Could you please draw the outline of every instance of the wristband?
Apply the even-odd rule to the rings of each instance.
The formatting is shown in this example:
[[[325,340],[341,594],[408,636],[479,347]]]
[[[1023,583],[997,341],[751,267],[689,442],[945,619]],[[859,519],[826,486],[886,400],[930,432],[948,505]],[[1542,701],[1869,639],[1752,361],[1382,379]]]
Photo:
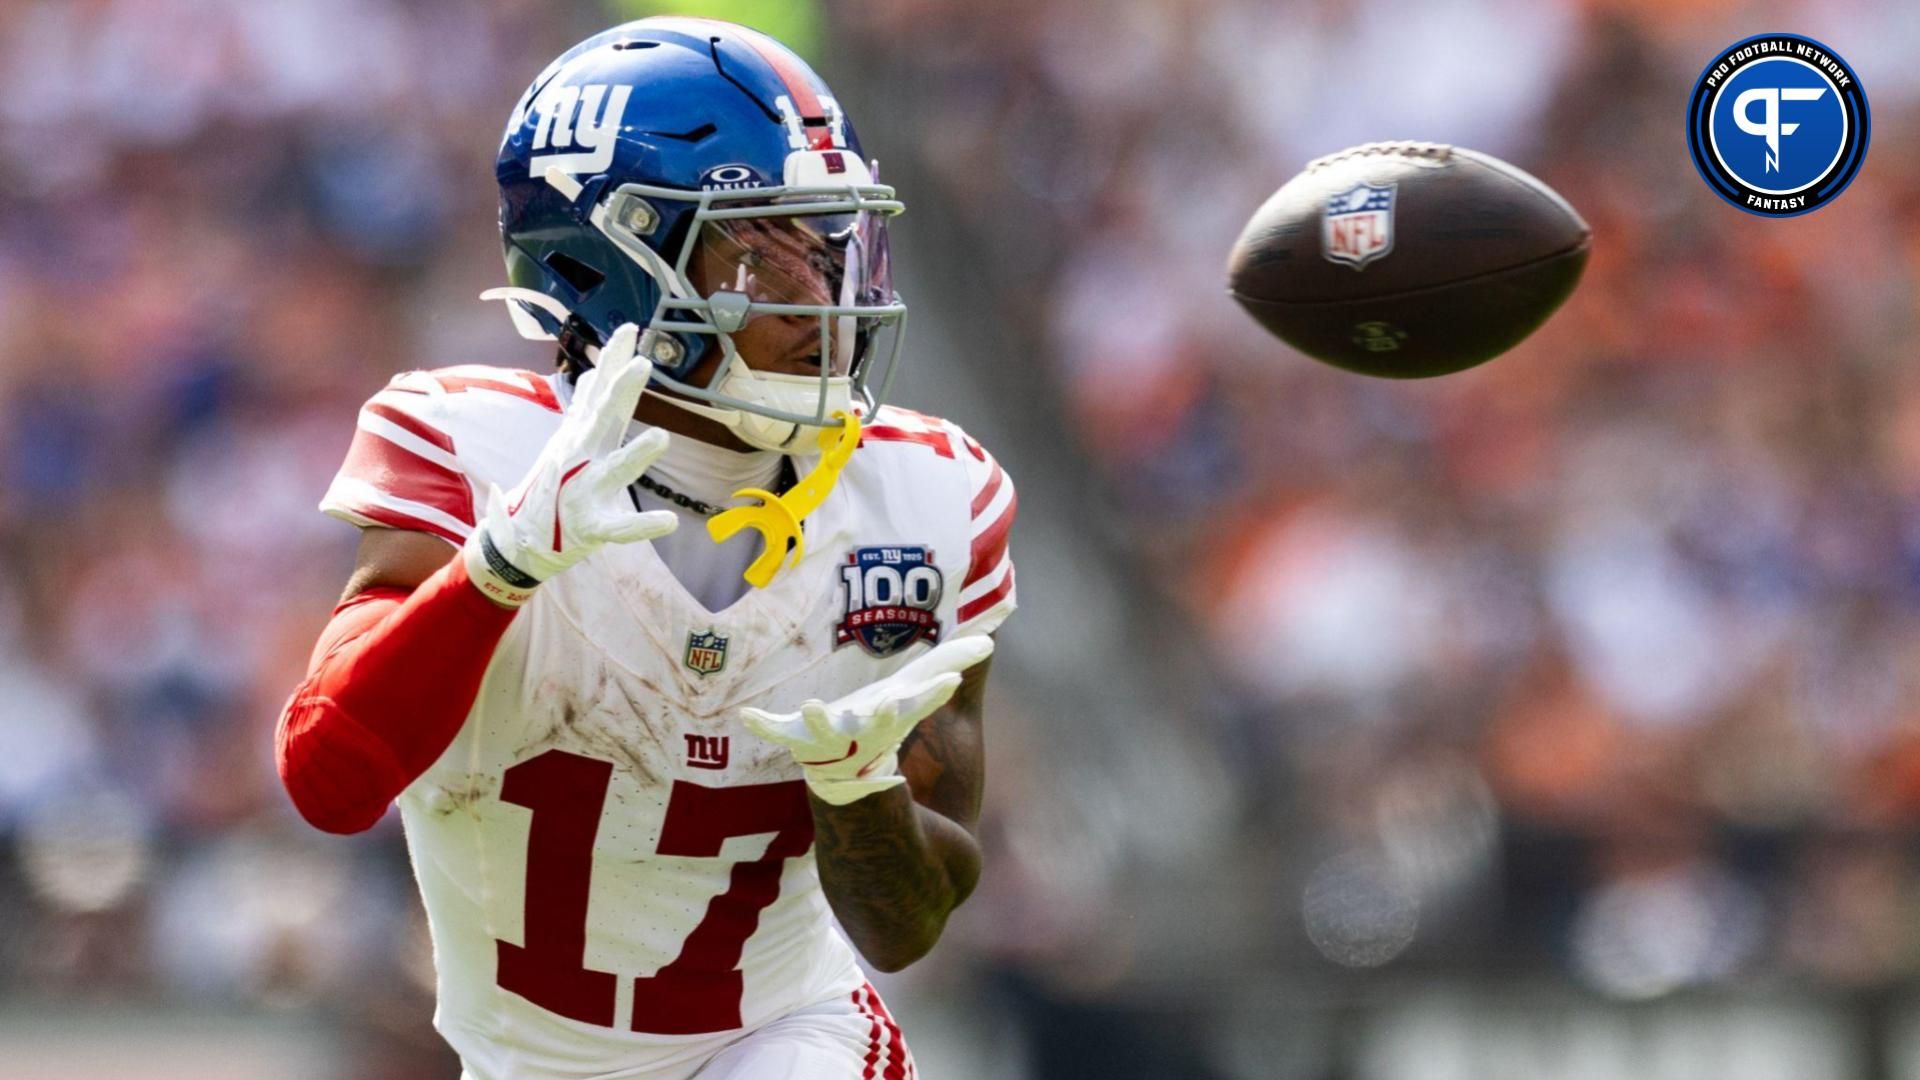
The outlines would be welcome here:
[[[494,543],[485,525],[474,531],[461,550],[469,580],[482,594],[503,607],[518,608],[527,602],[540,582],[507,560]]]

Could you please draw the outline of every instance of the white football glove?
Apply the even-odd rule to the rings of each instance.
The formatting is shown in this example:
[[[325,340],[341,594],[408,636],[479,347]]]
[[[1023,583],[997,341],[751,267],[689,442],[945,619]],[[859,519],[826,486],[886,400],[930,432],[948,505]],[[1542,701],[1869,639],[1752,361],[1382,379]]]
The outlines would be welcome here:
[[[993,639],[977,634],[938,645],[889,676],[832,702],[809,700],[795,713],[774,713],[747,707],[739,711],[744,724],[761,737],[789,748],[802,768],[811,792],[830,805],[843,805],[905,783],[898,771],[897,750],[911,729],[949,700],[962,681],[960,673],[984,660],[993,652]]]
[[[566,414],[529,471],[509,496],[491,484],[485,516],[462,549],[469,578],[485,595],[504,606],[517,607],[528,601],[537,585],[573,565],[604,544],[646,541],[672,532],[678,521],[673,511],[637,512],[627,489],[668,447],[667,431],[652,428],[629,444],[620,445],[652,372],[645,349],[654,334],[628,323],[611,335],[593,368],[578,378]]]

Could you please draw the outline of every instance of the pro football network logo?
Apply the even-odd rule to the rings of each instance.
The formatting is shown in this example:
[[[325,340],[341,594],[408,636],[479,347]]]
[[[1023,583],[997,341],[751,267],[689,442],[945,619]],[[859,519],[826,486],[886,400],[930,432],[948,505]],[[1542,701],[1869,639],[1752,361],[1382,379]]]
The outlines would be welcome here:
[[[1394,208],[1397,185],[1363,183],[1328,198],[1323,214],[1322,228],[1323,254],[1328,260],[1352,266],[1357,271],[1392,251],[1394,240]]]
[[[1870,117],[1866,95],[1853,68],[1824,44],[1799,34],[1765,34],[1738,41],[1710,61],[1698,80],[1689,103],[1687,121],[1690,152],[1697,170],[1715,193],[1739,209],[1761,216],[1790,217],[1815,210],[1836,198],[1856,176],[1869,149]]]
[[[886,657],[902,651],[918,641],[938,642],[941,628],[935,612],[943,593],[943,576],[934,562],[932,552],[924,546],[873,546],[851,550],[842,569],[846,610],[836,629],[836,647],[855,640],[874,657]]]
[[[728,638],[710,630],[705,632],[695,631],[689,634],[684,661],[686,666],[697,674],[704,675],[715,673],[723,669],[726,661]]]

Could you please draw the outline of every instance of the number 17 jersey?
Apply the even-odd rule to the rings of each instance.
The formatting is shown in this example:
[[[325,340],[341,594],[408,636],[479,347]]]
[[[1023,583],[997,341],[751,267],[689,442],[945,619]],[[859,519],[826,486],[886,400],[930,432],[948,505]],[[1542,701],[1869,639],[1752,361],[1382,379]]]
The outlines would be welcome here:
[[[864,980],[851,949],[834,928],[812,854],[812,819],[803,779],[787,750],[754,737],[736,718],[745,705],[788,712],[810,698],[831,700],[886,676],[939,640],[995,629],[1016,603],[1007,540],[1016,505],[1012,482],[981,446],[950,422],[888,407],[875,413],[832,495],[806,522],[802,559],[718,613],[692,599],[647,544],[609,545],[542,586],[502,637],[467,721],[444,755],[397,800],[434,940],[439,996],[435,1021],[474,1078],[684,1075],[742,1033],[816,1003],[857,993]],[[570,391],[561,377],[468,366],[399,376],[362,408],[354,441],[321,509],[362,526],[413,529],[464,542],[490,483],[507,490],[520,480],[558,423]]]

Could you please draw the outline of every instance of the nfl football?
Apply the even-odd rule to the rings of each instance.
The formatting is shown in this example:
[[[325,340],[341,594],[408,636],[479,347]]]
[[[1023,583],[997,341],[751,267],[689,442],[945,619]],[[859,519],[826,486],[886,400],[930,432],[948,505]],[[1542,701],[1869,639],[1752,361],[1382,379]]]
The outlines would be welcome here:
[[[1513,347],[1545,321],[1574,289],[1587,260],[1592,234],[1580,215],[1547,185],[1512,165],[1470,150],[1433,143],[1369,143],[1316,160],[1272,196],[1254,215],[1233,247],[1228,266],[1229,293],[1264,327],[1303,353],[1347,370],[1380,377],[1416,378],[1447,374],[1477,365]]]

